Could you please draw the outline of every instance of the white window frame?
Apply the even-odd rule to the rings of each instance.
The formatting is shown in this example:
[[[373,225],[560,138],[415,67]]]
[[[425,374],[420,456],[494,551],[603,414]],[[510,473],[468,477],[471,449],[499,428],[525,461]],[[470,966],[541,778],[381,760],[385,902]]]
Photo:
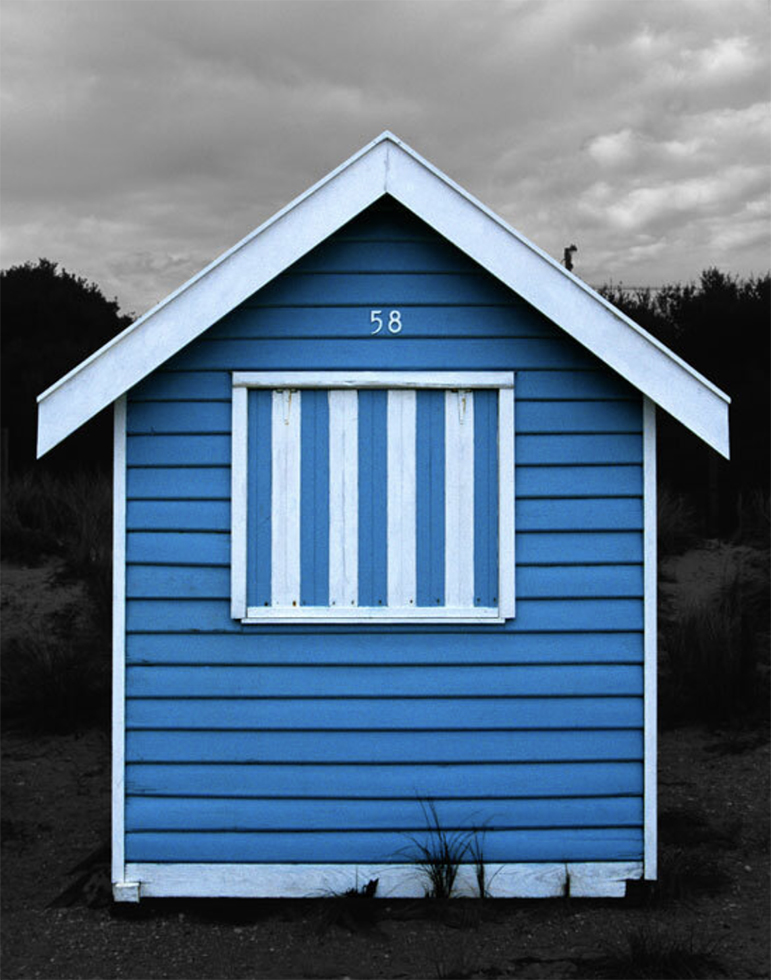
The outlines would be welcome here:
[[[247,624],[424,624],[429,625],[462,624],[500,624],[515,616],[514,454],[514,372],[487,371],[467,372],[340,371],[277,372],[233,372],[232,377],[231,565],[231,617]],[[498,390],[498,562],[499,586],[497,607],[431,607],[293,606],[249,607],[247,601],[247,563],[248,437],[248,389],[295,390],[309,389],[460,390]]]

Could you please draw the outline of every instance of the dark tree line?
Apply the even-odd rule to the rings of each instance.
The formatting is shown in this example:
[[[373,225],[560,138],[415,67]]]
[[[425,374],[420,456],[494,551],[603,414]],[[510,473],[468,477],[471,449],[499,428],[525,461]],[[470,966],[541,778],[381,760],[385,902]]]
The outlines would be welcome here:
[[[733,532],[742,519],[742,510],[764,498],[768,507],[771,435],[771,405],[769,385],[771,358],[771,276],[739,278],[713,268],[705,270],[697,283],[669,285],[658,291],[630,291],[606,286],[603,295],[730,396],[731,461],[725,461],[665,413],[659,412],[659,473],[675,491],[689,495],[703,518],[708,533]]]
[[[36,264],[30,262],[0,271],[0,353],[2,357],[2,426],[7,435],[7,461],[11,474],[26,469],[35,461],[37,414],[36,398],[39,394],[128,325],[132,318],[121,314],[116,300],[107,300],[97,285],[59,268],[57,264],[41,257]],[[45,457],[46,468],[61,469],[84,465],[106,467],[110,464],[112,435],[111,412],[105,411]]]
[[[768,497],[771,405],[769,401],[769,342],[771,334],[771,275],[743,279],[708,268],[696,283],[670,285],[656,291],[627,291],[617,287],[603,287],[602,294],[731,396],[732,462],[726,462],[663,412],[659,413],[659,474],[677,491],[688,494],[704,517],[710,532],[734,530],[741,506],[752,494]],[[132,322],[131,317],[121,314],[116,300],[106,300],[97,285],[72,274],[45,258],[0,272],[0,294],[2,373],[2,426],[8,433],[8,455],[11,472],[28,468],[34,461],[37,417],[36,396]],[[108,467],[111,456],[111,412],[105,411],[45,457],[45,466],[58,469],[87,465]]]

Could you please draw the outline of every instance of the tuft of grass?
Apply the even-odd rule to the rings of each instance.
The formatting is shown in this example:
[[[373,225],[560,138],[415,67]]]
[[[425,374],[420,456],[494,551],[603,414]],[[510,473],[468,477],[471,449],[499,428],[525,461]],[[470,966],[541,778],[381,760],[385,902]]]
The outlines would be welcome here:
[[[334,926],[341,926],[351,932],[370,931],[376,928],[378,920],[377,904],[374,900],[380,880],[376,877],[360,888],[353,887],[339,894],[334,892],[327,893],[320,905],[320,912],[317,931],[320,935]]]
[[[666,930],[652,922],[631,931],[615,947],[611,947],[610,953],[603,963],[603,975],[620,980],[646,978],[665,980],[672,978],[713,978],[725,974],[716,955],[716,942],[698,944],[692,931],[687,934]]]
[[[456,881],[459,869],[471,847],[474,832],[469,830],[448,831],[441,823],[434,800],[421,800],[420,802],[427,827],[427,834],[423,837],[408,835],[411,844],[408,855],[424,875],[426,886],[426,897],[441,902],[448,900],[454,895]]]
[[[478,897],[482,899],[490,898],[489,888],[492,880],[488,874],[484,843],[488,826],[484,825],[480,827],[473,827],[468,839],[468,849],[474,868],[474,874]]]
[[[663,625],[662,638],[668,657],[669,676],[662,688],[662,720],[671,724],[697,722],[713,725],[742,723],[766,708],[768,673],[764,675],[760,660],[768,633],[768,567],[762,560],[757,563],[726,567],[716,593],[692,601],[674,622]]]
[[[714,857],[708,849],[690,850],[683,848],[663,848],[660,856],[657,881],[653,883],[652,896],[657,901],[682,901],[705,895],[714,895],[724,890],[728,882],[726,874],[715,865]]]
[[[474,943],[469,943],[467,937],[463,936],[452,941],[443,938],[441,942],[434,943],[431,958],[437,980],[467,980],[477,973],[479,960],[479,952]]]

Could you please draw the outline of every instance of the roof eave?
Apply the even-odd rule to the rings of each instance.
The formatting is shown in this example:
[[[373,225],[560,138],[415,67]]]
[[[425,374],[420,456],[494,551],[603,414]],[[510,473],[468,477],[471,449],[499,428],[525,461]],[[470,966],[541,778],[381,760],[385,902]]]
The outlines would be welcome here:
[[[44,454],[96,413],[114,401],[227,313],[387,192],[539,310],[725,457],[729,457],[728,397],[620,311],[390,133],[386,132],[330,173],[39,396],[38,457]]]

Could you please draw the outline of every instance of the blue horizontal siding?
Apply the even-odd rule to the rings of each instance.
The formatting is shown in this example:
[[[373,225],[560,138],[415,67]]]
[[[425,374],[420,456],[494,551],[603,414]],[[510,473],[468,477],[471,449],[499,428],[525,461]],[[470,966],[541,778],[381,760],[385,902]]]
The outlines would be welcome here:
[[[551,566],[520,567],[517,573],[517,592],[520,598],[589,597],[641,597],[643,593],[642,567],[638,565],[628,566],[607,565],[586,567],[576,566],[559,567]],[[205,567],[185,565],[129,565],[127,576],[127,595],[131,598],[214,598],[227,599],[230,595],[230,569],[226,566]]]
[[[401,633],[397,644],[388,629],[366,634],[340,626],[334,635],[334,643],[329,643],[329,633],[303,634],[303,642],[299,645],[292,627],[283,627],[245,636],[238,634],[218,634],[215,639],[206,634],[130,634],[127,638],[127,661],[138,664],[188,663],[195,664],[217,663],[266,664],[298,663],[311,664],[340,663],[352,664],[387,663],[483,664],[488,663],[641,663],[643,654],[642,634],[638,632],[621,633],[539,634],[511,633],[502,644],[499,635],[491,632],[478,633],[459,629],[455,631]]]
[[[128,435],[127,440],[127,458],[129,466],[177,466],[181,467],[230,466],[231,460],[231,435]],[[179,473],[179,491],[183,493],[185,473]]]
[[[642,436],[635,434],[571,434],[525,435],[521,434],[516,437],[515,457],[518,464],[533,465],[537,464],[556,465],[579,464],[640,464],[642,456]]]
[[[267,370],[282,369],[289,365],[298,370],[314,370],[325,364],[331,369],[367,369],[454,370],[462,364],[464,370],[498,370],[507,365],[516,365],[517,370],[536,369],[544,364],[571,369],[596,367],[596,360],[587,351],[565,338],[535,339],[506,338],[502,339],[455,338],[452,343],[441,337],[430,339],[408,339],[404,331],[396,337],[372,338],[365,334],[359,339],[328,339],[319,325],[319,338],[310,343],[289,339],[270,339],[203,341],[192,344],[167,362],[167,370],[209,370],[216,369]]]
[[[126,759],[132,762],[303,763],[377,763],[520,762],[545,761],[642,760],[642,731],[636,730],[507,732],[430,732],[419,738],[414,732],[223,732],[219,731],[177,732],[143,730],[128,732],[126,744]]]
[[[536,499],[518,500],[516,504],[516,527],[521,532],[540,530],[547,531],[582,531],[643,530],[643,508],[641,498],[588,499]]]
[[[437,796],[445,826],[491,822],[484,846],[487,860],[638,860],[642,853],[642,400],[630,386],[416,218],[377,207],[358,217],[131,391],[128,416],[127,679],[129,861],[399,861],[406,834],[424,828],[417,797]],[[231,370],[306,370],[510,370],[516,372],[517,616],[504,626],[245,626],[229,617]],[[382,523],[374,495],[361,548],[363,568],[373,560]],[[402,333],[370,337],[372,308],[401,311]],[[360,438],[360,456],[381,469],[374,415]],[[434,523],[442,503],[438,495],[419,504]],[[495,590],[489,554],[479,575]],[[430,595],[444,585],[431,565]],[[421,441],[421,473],[431,456]]]
[[[642,693],[642,671],[640,665],[600,665],[474,666],[415,666],[317,667],[295,666],[277,667],[229,666],[129,666],[126,670],[126,692],[129,697],[253,697],[270,698],[303,697],[312,692],[315,697],[378,697],[386,690],[392,698],[473,696],[638,695]]]
[[[229,567],[230,557],[230,533],[214,532],[205,533],[187,532],[129,531],[126,538],[127,561],[131,563],[151,562],[155,563],[176,564],[183,562],[188,566],[224,565]]]
[[[547,632],[620,630],[625,631],[642,629],[642,601],[614,598],[602,600],[585,599],[557,600],[522,599],[517,603],[517,620],[508,622],[506,627],[479,627],[502,633],[506,630],[530,630]],[[127,604],[127,630],[148,632],[243,631],[243,627],[231,619],[229,603],[223,600],[164,600],[128,599]],[[295,629],[299,635],[304,628],[313,632],[319,630],[316,626],[304,627],[298,625]],[[394,633],[399,632],[399,628],[393,627]]]
[[[642,792],[642,764],[638,762],[543,763],[403,764],[320,765],[316,764],[285,765],[189,764],[126,764],[126,789],[129,794],[139,795],[260,796],[276,797],[280,796],[330,798],[428,798],[433,797],[491,799],[501,796],[548,796],[629,795]]]
[[[554,402],[521,400],[517,402],[516,423],[517,431],[522,434],[535,432],[556,433],[583,432],[642,432],[642,419],[639,405],[628,401],[566,401]]]
[[[543,318],[522,309],[522,305],[484,305],[484,318],[479,315],[479,306],[472,303],[454,306],[424,305],[395,305],[390,303],[381,310],[387,324],[390,309],[399,309],[410,340],[418,338],[476,337],[481,338],[534,337],[545,339],[553,337],[553,326]],[[256,308],[240,307],[223,319],[207,333],[206,341],[243,340],[251,338],[314,339],[319,333],[319,308],[315,306],[287,306],[283,307]],[[330,325],[325,331],[327,337],[358,339],[372,337],[374,342],[400,343],[386,329],[373,336],[369,310],[378,306],[374,303],[367,307],[324,304],[323,315]]]
[[[412,242],[406,241],[399,242],[387,241],[352,242],[339,239],[325,243],[324,247],[314,249],[293,265],[294,272],[368,272],[372,273],[393,272],[412,273],[416,272],[465,273],[479,274],[479,267],[466,254],[448,241],[437,238],[433,241]]]
[[[516,396],[518,400],[536,400],[540,401],[624,399],[640,403],[640,396],[622,378],[594,364],[589,368],[575,370],[554,365],[549,369],[540,364],[536,370],[524,371],[517,364],[509,363],[507,368],[517,371],[516,384]],[[169,370],[165,368],[154,373],[132,389],[130,402],[150,400],[202,400],[229,401],[231,396],[231,377],[228,369],[211,369],[206,367],[195,371]],[[454,316],[451,309],[442,309],[441,318]],[[228,366],[232,370],[241,370],[236,362]],[[391,338],[396,343],[403,343],[405,338]],[[398,369],[398,363],[392,363],[390,369]],[[497,363],[493,369],[501,369],[502,365]]]
[[[282,831],[276,833],[128,833],[126,839],[126,859],[130,861],[223,862],[306,862],[317,864],[321,861],[347,863],[371,862],[404,864],[410,861],[419,861],[420,853],[404,834],[383,831],[369,832],[312,832],[288,834]],[[629,828],[583,829],[488,831],[484,839],[485,858],[486,862],[521,861],[638,861],[642,855],[642,832]]]
[[[629,401],[582,401],[555,402],[519,401],[517,408],[517,431],[522,434],[537,432],[557,433],[578,432],[640,432],[642,427],[639,406]],[[132,404],[128,413],[127,430],[130,434],[212,433],[229,434],[231,426],[231,407],[228,401],[181,401],[146,401]]]
[[[521,465],[516,468],[516,490],[518,498],[533,497],[547,498],[580,497],[642,496],[642,467],[637,465],[553,466],[531,466]]]
[[[127,500],[126,526],[129,531],[159,530],[230,531],[231,511],[229,500],[142,500]]]
[[[226,369],[201,371],[186,373],[170,371],[163,367],[147,377],[131,390],[129,404],[149,400],[177,400],[230,401],[232,394],[232,380],[230,372]]]
[[[516,507],[517,528],[520,533],[529,531],[642,530],[642,502],[640,498],[587,499],[534,499],[518,500]],[[171,530],[230,531],[230,500],[140,500],[128,500],[127,513],[127,529],[132,530]]]
[[[189,400],[187,401],[145,401],[130,404],[127,414],[127,433],[132,434],[177,433],[205,433],[209,432],[231,434],[231,405],[229,401],[211,401]]]
[[[521,527],[517,529],[517,559],[522,564],[553,564],[574,563],[586,565],[594,563],[641,563],[643,556],[642,534],[638,532],[617,531],[607,532],[568,532],[557,531],[550,533],[539,531],[525,531]]]
[[[520,530],[517,536],[517,556],[522,565],[574,563],[584,565],[595,563],[642,563],[642,535],[638,532],[524,532]],[[211,533],[140,531],[127,533],[127,558],[129,562],[201,565],[216,564],[230,566],[230,544],[229,529]]]
[[[511,293],[505,286],[487,274],[476,272],[463,272],[450,275],[431,273],[363,273],[353,276],[344,273],[298,274],[288,271],[274,280],[246,301],[246,307],[281,305],[293,307],[307,305],[315,307],[345,305],[387,307],[403,307],[411,303],[456,305],[468,304],[505,303],[509,301]],[[371,328],[367,314],[364,325],[368,334]]]
[[[330,830],[372,830],[383,829],[409,831],[418,834],[425,830],[425,816],[419,800],[391,800],[384,806],[380,800],[308,800],[208,798],[148,797],[128,796],[126,803],[126,824],[132,831],[215,830],[248,831],[269,831],[279,828],[289,831]],[[474,801],[438,800],[434,803],[441,826],[449,830],[480,828],[486,822],[499,828],[623,826],[638,827],[642,825],[642,801],[637,795],[587,798],[497,799],[475,805]]]
[[[231,474],[229,466],[191,468],[182,473],[173,467],[131,468],[127,471],[127,495],[130,500],[143,499],[174,499],[183,496],[188,499],[210,499],[229,500],[231,491]]]
[[[443,241],[431,228],[410,212],[402,208],[395,208],[382,207],[379,201],[376,205],[359,214],[335,233],[333,237],[317,247],[316,252],[325,251],[329,245],[338,241],[382,241],[390,243],[408,241],[418,241],[433,245],[437,240]]]
[[[178,729],[245,728],[268,729],[283,728],[300,729],[402,729],[413,731],[444,728],[453,729],[608,728],[641,728],[643,723],[643,697],[463,698],[459,699],[426,697],[410,699],[381,698],[375,699],[322,699],[318,698],[288,699],[127,699],[127,724],[129,728]]]

